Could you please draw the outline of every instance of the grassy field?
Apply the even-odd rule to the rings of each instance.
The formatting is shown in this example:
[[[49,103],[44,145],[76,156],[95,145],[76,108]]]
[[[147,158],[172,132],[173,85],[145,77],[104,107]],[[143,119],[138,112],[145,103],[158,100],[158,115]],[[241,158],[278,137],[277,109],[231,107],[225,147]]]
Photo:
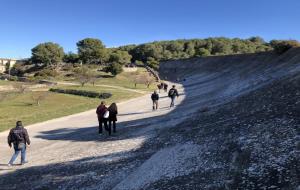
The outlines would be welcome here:
[[[72,95],[61,94],[49,92],[48,93],[44,100],[41,101],[39,106],[37,105],[32,97],[43,92],[27,92],[23,94],[12,94],[3,101],[0,102],[0,132],[10,128],[14,126],[15,122],[18,120],[22,120],[25,125],[33,124],[39,122],[80,112],[95,108],[101,100],[93,98],[89,98]],[[120,101],[136,97],[140,95],[136,93],[122,90],[107,88],[101,88],[97,87],[96,91],[101,92],[110,92],[114,95],[110,98],[104,100],[109,104],[113,102],[120,102]],[[96,90],[93,88],[89,86],[83,88]],[[75,90],[82,87],[73,87]]]
[[[97,72],[100,77],[100,78],[95,81],[95,84],[100,85],[107,85],[118,86],[131,89],[134,89],[146,91],[152,91],[157,88],[155,82],[151,84],[149,88],[144,84],[137,84],[136,88],[135,85],[135,79],[138,75],[142,75],[147,73],[146,69],[144,68],[137,68],[139,69],[135,72],[123,72],[120,74],[114,77],[111,75],[107,73],[101,72]],[[59,81],[74,82],[79,82],[75,80],[77,79],[72,78],[68,78],[60,76],[61,77],[59,77],[55,79]]]
[[[148,87],[144,84],[137,84],[136,88],[135,86],[134,79],[136,75],[136,73],[127,73],[123,72],[122,74],[115,76],[117,77],[111,78],[102,78],[97,81],[96,84],[116,85],[119,86],[132,89],[136,89],[148,91],[150,90],[152,91],[155,87],[155,85],[154,84],[150,85],[150,88],[146,88]],[[144,72],[144,70],[143,69],[139,69],[138,73]]]
[[[15,84],[17,82],[11,81],[0,80],[0,86],[4,86],[11,85]]]
[[[27,125],[36,123],[84,111],[91,109],[95,109],[101,100],[99,99],[89,98],[72,95],[60,94],[51,92],[47,92],[45,99],[40,102],[40,105],[37,105],[33,97],[36,97],[44,92],[31,92],[31,91],[23,93],[10,92],[10,96],[2,96],[3,92],[0,91],[0,131],[3,131],[13,127],[17,120],[22,120],[26,126]],[[121,87],[129,89],[134,89],[148,93],[156,88],[156,83],[151,84],[149,88],[144,84],[139,84],[135,88],[134,82],[135,76],[146,74],[146,70],[140,67],[137,72],[128,73],[124,72],[114,77],[111,76],[106,73],[99,72],[101,77],[94,83],[97,85],[107,85],[114,86],[116,88],[95,86],[89,83],[82,87],[79,85],[62,85],[54,86],[53,88],[73,89],[82,90],[94,91],[102,93],[105,92],[112,93],[112,97],[104,100],[109,104],[113,102],[118,102],[143,95],[141,93],[137,93],[126,89],[117,89]],[[16,82],[4,81],[0,81],[0,87],[3,86],[12,85]],[[63,79],[63,81],[76,82],[76,80],[68,78],[56,78],[60,80]]]

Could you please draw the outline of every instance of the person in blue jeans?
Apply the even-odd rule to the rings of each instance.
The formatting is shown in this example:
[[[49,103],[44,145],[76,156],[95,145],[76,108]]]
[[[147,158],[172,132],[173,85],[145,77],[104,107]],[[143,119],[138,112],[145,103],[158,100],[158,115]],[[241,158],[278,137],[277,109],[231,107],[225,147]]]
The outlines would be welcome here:
[[[27,163],[26,158],[26,146],[29,145],[30,145],[30,141],[29,136],[27,131],[23,126],[21,121],[17,121],[16,123],[16,127],[10,130],[10,132],[8,136],[8,144],[11,149],[13,143],[14,151],[15,151],[11,159],[8,164],[8,166],[14,165],[13,164],[14,162],[18,156],[21,151],[21,163],[22,165],[26,163]]]
[[[168,97],[172,98],[171,99],[171,102],[170,107],[174,107],[175,103],[173,102],[175,102],[175,98],[179,96],[179,94],[176,88],[175,87],[177,86],[173,85],[171,89],[170,89],[168,93]]]

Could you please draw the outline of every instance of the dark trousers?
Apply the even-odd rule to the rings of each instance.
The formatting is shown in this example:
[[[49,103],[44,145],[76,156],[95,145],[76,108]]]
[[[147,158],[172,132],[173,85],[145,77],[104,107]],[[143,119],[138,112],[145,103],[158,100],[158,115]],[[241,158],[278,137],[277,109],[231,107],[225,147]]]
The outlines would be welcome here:
[[[171,102],[170,107],[174,107],[175,103],[175,96],[173,97],[171,97]]]
[[[109,134],[111,134],[111,127],[113,124],[113,132],[116,133],[116,121],[109,120]]]
[[[107,119],[103,118],[99,118],[98,116],[99,128],[99,134],[103,132],[102,125],[103,127],[103,123],[104,125],[105,130],[108,130]]]

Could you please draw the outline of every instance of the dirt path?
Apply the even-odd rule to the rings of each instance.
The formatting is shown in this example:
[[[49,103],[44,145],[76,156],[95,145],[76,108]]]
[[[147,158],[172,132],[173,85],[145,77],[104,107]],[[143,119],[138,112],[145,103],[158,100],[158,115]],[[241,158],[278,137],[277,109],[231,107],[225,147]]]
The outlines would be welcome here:
[[[25,168],[65,162],[92,157],[107,156],[105,155],[115,154],[136,149],[140,147],[147,137],[143,136],[135,138],[126,139],[111,141],[106,141],[104,140],[118,138],[123,135],[121,131],[126,132],[125,128],[148,125],[146,118],[149,118],[166,114],[173,110],[168,107],[170,102],[169,98],[166,97],[166,93],[161,93],[160,109],[156,111],[152,111],[152,103],[150,99],[150,95],[147,95],[124,102],[118,104],[119,110],[118,122],[121,124],[118,126],[119,132],[112,137],[107,137],[107,133],[101,136],[97,134],[97,121],[95,113],[95,110],[93,110],[69,116],[48,121],[26,127],[31,137],[32,143],[28,150],[28,156],[29,163],[24,166],[17,166],[10,168],[5,165],[11,157],[12,152],[7,145],[6,140],[8,131],[0,133],[0,174],[2,174]],[[178,98],[177,103],[178,105],[184,98],[184,94]],[[184,90],[179,86],[178,85],[180,93]],[[151,121],[155,124],[155,117]],[[135,123],[130,123],[130,121],[139,121]],[[147,127],[144,128],[146,131]]]

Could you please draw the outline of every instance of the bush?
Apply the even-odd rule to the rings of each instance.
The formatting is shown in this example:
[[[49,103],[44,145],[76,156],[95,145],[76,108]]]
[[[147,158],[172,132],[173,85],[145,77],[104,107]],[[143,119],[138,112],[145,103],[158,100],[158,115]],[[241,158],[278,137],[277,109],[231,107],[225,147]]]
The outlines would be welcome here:
[[[203,57],[211,55],[210,51],[204,48],[200,48],[197,50],[196,51],[195,55],[201,57]]]
[[[43,69],[43,70],[36,72],[34,76],[37,77],[45,78],[50,77],[55,77],[59,75],[59,74],[56,70],[50,69],[46,68],[48,69]]]
[[[81,96],[87,97],[94,98],[106,99],[111,97],[113,95],[110,93],[101,93],[90,91],[79,90],[71,89],[62,89],[52,88],[50,89],[49,90],[49,91],[58,93],[69,94]]]
[[[156,70],[158,70],[159,66],[159,62],[153,58],[151,57],[149,57],[146,63],[147,63],[148,66]]]
[[[135,63],[137,66],[144,66],[145,65],[142,61],[136,60]]]
[[[273,40],[270,42],[271,46],[275,49],[273,50],[278,54],[282,54],[292,48],[296,47],[300,47],[300,43],[298,41],[294,40]]]
[[[62,70],[65,71],[73,71],[74,69],[74,68],[73,64],[69,63],[67,63],[63,65]]]
[[[20,78],[20,80],[18,81],[29,82],[34,83],[38,81],[38,79],[39,81],[41,77],[27,76],[29,77]]]
[[[11,81],[18,81],[18,77],[16,76],[10,76],[9,79]]]
[[[16,63],[11,69],[10,73],[11,75],[22,76],[26,73],[26,66],[24,64]]]
[[[113,63],[111,64],[107,67],[106,67],[105,71],[108,72],[109,72],[113,75],[116,76],[116,75],[121,73],[123,70],[122,65],[118,63]]]

